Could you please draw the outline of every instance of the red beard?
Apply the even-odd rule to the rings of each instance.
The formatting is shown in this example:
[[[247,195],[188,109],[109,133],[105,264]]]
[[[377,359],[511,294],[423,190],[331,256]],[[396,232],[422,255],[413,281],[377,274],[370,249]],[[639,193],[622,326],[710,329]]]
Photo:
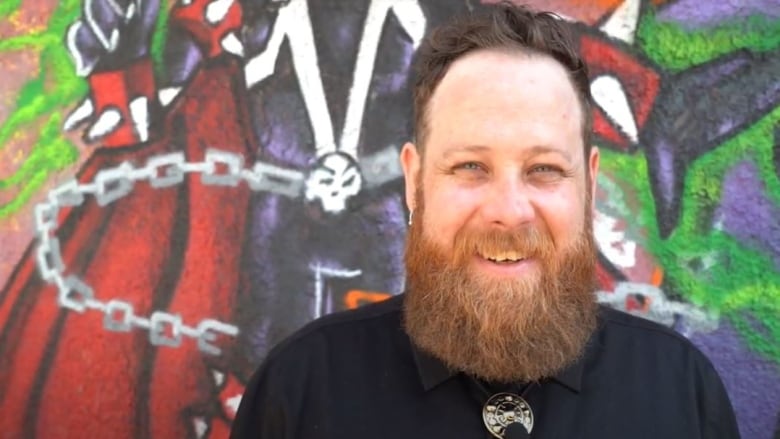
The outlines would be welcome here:
[[[457,233],[452,251],[445,251],[424,236],[422,224],[424,206],[420,205],[417,212],[420,218],[411,225],[406,246],[407,291],[403,310],[405,330],[416,345],[439,359],[452,369],[495,382],[529,382],[552,376],[577,360],[596,325],[595,277],[596,249],[592,234],[591,216],[588,210],[582,235],[568,248],[556,249],[550,235],[535,228],[526,228],[512,231],[463,229]],[[514,251],[533,259],[541,268],[537,274],[515,279],[501,279],[477,273],[470,265],[477,254],[499,254],[505,251]]]

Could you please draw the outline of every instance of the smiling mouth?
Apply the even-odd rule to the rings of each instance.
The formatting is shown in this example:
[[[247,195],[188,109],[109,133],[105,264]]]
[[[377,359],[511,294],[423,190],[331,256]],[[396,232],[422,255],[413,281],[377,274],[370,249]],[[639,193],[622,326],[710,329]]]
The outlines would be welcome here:
[[[503,264],[508,264],[517,263],[525,260],[527,257],[517,252],[510,251],[506,252],[502,252],[489,254],[480,254],[480,257],[494,263]]]

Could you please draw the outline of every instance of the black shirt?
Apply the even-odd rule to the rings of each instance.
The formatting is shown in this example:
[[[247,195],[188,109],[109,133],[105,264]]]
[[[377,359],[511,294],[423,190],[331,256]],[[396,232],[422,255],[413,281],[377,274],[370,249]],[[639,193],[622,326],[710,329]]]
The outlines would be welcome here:
[[[273,349],[249,382],[233,425],[231,438],[295,439],[454,438],[492,438],[484,424],[481,411],[489,395],[476,390],[481,387],[474,379],[447,369],[440,361],[415,348],[401,326],[402,295],[391,299],[355,310],[330,315],[313,322]],[[651,438],[656,439],[739,438],[733,410],[721,381],[710,362],[686,338],[658,324],[604,307],[599,310],[599,324],[582,359],[553,378],[534,384],[501,389],[486,387],[491,391],[507,390],[516,393],[523,391],[535,417],[531,438]]]

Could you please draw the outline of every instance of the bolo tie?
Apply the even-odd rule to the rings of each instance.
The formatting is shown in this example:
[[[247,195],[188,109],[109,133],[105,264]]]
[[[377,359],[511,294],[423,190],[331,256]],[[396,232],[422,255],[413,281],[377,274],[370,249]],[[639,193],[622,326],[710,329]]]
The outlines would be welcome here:
[[[524,398],[532,384],[525,385],[519,394],[505,391],[495,392],[490,392],[479,379],[471,378],[467,380],[474,385],[475,395],[481,401],[485,401],[482,407],[482,418],[487,431],[494,437],[500,439],[526,439],[530,437],[534,422],[533,413],[529,404]]]

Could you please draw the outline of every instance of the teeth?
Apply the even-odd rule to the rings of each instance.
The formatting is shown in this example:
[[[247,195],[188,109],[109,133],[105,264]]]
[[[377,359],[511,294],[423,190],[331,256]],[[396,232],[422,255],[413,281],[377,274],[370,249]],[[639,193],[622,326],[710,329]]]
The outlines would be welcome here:
[[[483,257],[492,261],[499,262],[517,262],[523,260],[524,258],[520,253],[513,251],[508,251],[504,252],[500,252],[490,255],[482,255]]]

